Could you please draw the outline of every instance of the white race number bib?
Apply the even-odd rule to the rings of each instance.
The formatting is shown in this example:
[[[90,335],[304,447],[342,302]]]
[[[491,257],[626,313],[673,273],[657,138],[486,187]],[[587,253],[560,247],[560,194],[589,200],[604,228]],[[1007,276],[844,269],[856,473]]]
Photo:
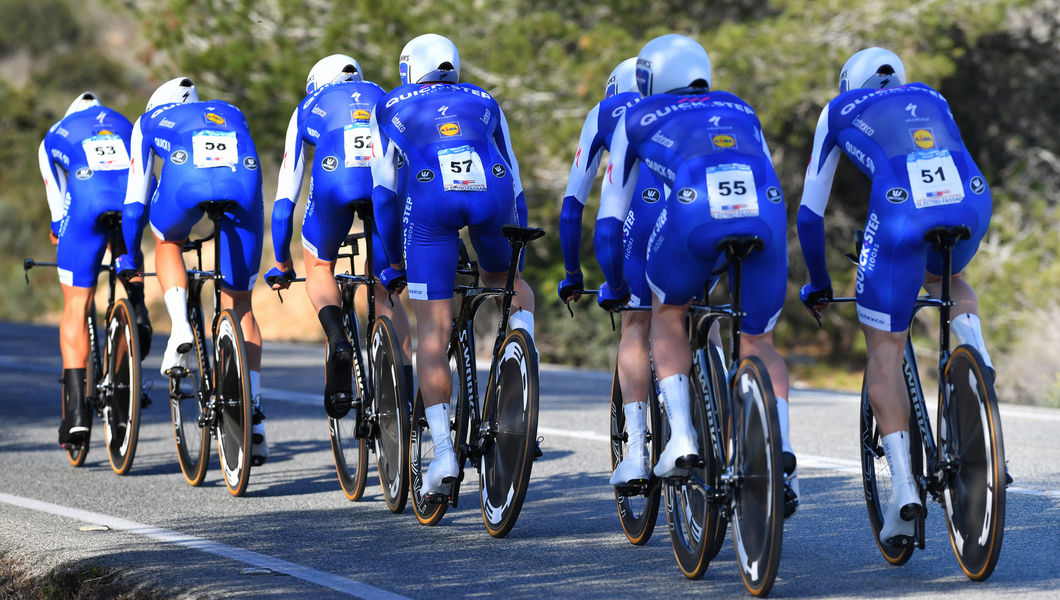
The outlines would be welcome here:
[[[87,158],[88,167],[95,171],[117,170],[128,169],[130,165],[130,158],[121,137],[113,134],[95,135],[82,141],[82,146]]]
[[[364,121],[346,125],[344,129],[344,141],[345,167],[367,167],[372,156],[372,138],[369,124]]]
[[[758,216],[759,210],[753,171],[748,164],[722,164],[709,167],[706,174],[711,215],[713,219],[726,219]]]
[[[440,171],[443,182],[444,189],[448,191],[483,191],[487,189],[487,183],[480,157],[470,145],[444,149],[438,153]]]
[[[238,163],[237,140],[236,133],[232,131],[223,131],[203,130],[195,133],[192,138],[193,146],[193,157],[194,165],[199,168],[220,167],[233,167]]]
[[[963,186],[956,167],[948,150],[941,150],[917,152],[907,155],[907,170],[915,207],[922,208],[960,202],[964,197]]]

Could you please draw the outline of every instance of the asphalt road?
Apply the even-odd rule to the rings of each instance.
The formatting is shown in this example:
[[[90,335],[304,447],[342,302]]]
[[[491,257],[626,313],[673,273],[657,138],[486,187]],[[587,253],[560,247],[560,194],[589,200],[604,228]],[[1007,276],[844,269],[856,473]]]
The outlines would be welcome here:
[[[746,597],[728,541],[701,581],[687,581],[676,568],[662,513],[654,536],[645,547],[632,547],[621,533],[610,488],[607,431],[609,374],[545,366],[542,371],[540,429],[545,454],[536,464],[522,515],[507,539],[490,538],[471,494],[436,527],[419,526],[410,510],[396,516],[386,509],[372,469],[365,500],[351,504],[342,494],[334,472],[320,392],[323,354],[320,345],[266,344],[262,381],[272,459],[254,472],[245,498],[230,497],[218,473],[216,451],[204,486],[192,489],[185,483],[175,459],[163,379],[157,373],[164,338],[159,338],[144,370],[155,381],[154,404],[146,409],[133,471],[127,477],[114,476],[101,446],[95,446],[83,468],[73,469],[55,442],[59,418],[58,333],[54,327],[0,323],[0,550],[44,571],[58,564],[120,568],[128,581],[152,585],[194,597],[507,597]],[[1009,489],[1004,544],[998,567],[987,583],[972,583],[962,575],[951,549],[940,506],[929,506],[927,547],[903,567],[888,566],[875,548],[864,509],[857,457],[857,397],[847,394],[803,390],[792,394],[792,436],[800,462],[802,506],[785,527],[782,562],[772,597],[875,598],[879,597],[1060,598],[1060,410],[1002,407],[1006,452],[1016,483]]]

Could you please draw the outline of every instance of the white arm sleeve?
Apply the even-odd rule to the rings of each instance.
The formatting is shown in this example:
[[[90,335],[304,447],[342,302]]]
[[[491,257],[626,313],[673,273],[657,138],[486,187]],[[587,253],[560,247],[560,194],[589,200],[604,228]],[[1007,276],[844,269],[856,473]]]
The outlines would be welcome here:
[[[154,155],[153,149],[145,142],[142,132],[141,117],[139,117],[133,125],[130,146],[132,154],[125,200],[125,204],[137,203],[142,204],[147,204],[150,190],[150,178]]]
[[[825,106],[819,118],[814,137],[811,157],[807,168],[803,191],[800,204],[823,218],[839,158],[840,150],[838,146],[833,145],[829,148],[823,147],[828,136],[828,116],[829,106]],[[822,163],[822,155],[825,157]]]
[[[618,121],[611,143],[608,166],[605,175],[601,192],[600,206],[597,218],[598,222],[610,216],[624,222],[628,213],[636,183],[637,177],[633,175],[639,172],[640,160],[635,158],[628,172],[625,168],[628,150],[628,140],[625,129],[625,114]]]
[[[571,167],[564,197],[573,197],[584,206],[586,204],[592,185],[597,173],[603,152],[603,145],[591,156],[587,153],[591,150],[593,141],[598,133],[599,103],[588,114],[582,128],[577,152]]]
[[[397,170],[394,158],[396,150],[394,146],[389,140],[385,140],[378,126],[377,115],[374,107],[370,119],[370,127],[372,139],[372,147],[373,153],[370,163],[374,185],[383,187],[393,193],[397,192]]]
[[[39,147],[38,155],[40,171],[44,181],[51,217],[53,223],[59,221],[64,217],[66,178],[61,176],[54,170],[52,162],[48,156],[43,140]]]
[[[304,149],[301,137],[299,133],[297,119],[298,110],[297,107],[290,120],[286,135],[283,160],[280,167],[277,186],[276,200],[287,198],[293,203],[297,203],[301,188],[304,170]]]

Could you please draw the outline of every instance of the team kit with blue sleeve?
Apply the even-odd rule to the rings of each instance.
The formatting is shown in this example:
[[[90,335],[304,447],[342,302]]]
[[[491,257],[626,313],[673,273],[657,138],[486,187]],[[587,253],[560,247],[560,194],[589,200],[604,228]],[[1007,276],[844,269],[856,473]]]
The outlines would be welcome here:
[[[860,323],[889,332],[905,331],[910,323],[917,293],[924,281],[925,270],[936,275],[942,274],[941,258],[924,238],[927,231],[937,226],[962,224],[971,228],[971,239],[958,242],[953,252],[953,273],[959,273],[970,262],[989,223],[992,207],[990,191],[983,176],[965,148],[947,102],[938,92],[920,82],[878,90],[856,89],[840,94],[824,108],[818,123],[798,216],[798,232],[810,274],[810,284],[802,294],[831,287],[826,262],[823,218],[840,152],[845,153],[872,182],[868,215],[856,278],[857,309]]]
[[[409,84],[398,87],[376,106],[372,119],[375,158],[372,163],[375,188],[373,194],[379,228],[389,259],[405,256],[409,297],[420,300],[452,298],[460,229],[466,226],[480,266],[485,272],[498,273],[508,270],[511,249],[501,230],[504,225],[525,223],[525,200],[505,118],[494,98],[473,84],[436,83],[431,85]],[[404,208],[396,207],[400,167],[406,170]]]
[[[229,200],[239,204],[221,220],[221,269],[226,287],[240,291],[251,290],[258,273],[263,241],[263,204],[261,188],[262,179],[256,150],[244,116],[235,106],[223,101],[211,100],[161,106],[139,118],[133,128],[131,165],[123,217],[123,232],[128,248],[138,248],[145,218],[149,220],[152,230],[163,241],[185,240],[204,213],[197,205],[206,201]],[[150,209],[146,208],[149,190],[147,181],[155,155],[161,158],[163,163],[157,188],[150,199]]]
[[[309,193],[302,224],[302,245],[316,258],[326,261],[336,260],[340,245],[348,234],[354,219],[351,203],[371,200],[373,184],[370,163],[372,148],[370,120],[372,110],[386,92],[378,85],[364,81],[349,81],[322,85],[306,96],[295,111],[288,127],[284,156],[279,175],[277,197],[272,216],[272,232],[276,261],[282,263],[290,259],[289,246],[292,235],[292,216],[301,188],[305,145],[314,146],[314,152]],[[372,233],[374,271],[379,274],[387,265],[387,258],[376,231]]]
[[[121,211],[127,185],[132,125],[126,117],[111,108],[99,106],[70,114],[50,128],[40,147],[39,157],[52,219],[51,230],[58,238],[57,259],[60,282],[66,285],[84,288],[95,286],[99,267],[108,242],[107,232],[97,220],[104,211]]]
[[[626,284],[619,247],[622,227],[632,200],[638,166],[643,163],[665,187],[666,201],[649,239],[647,253],[647,281],[663,304],[681,305],[702,294],[704,285],[722,254],[715,246],[723,236],[755,235],[764,239],[765,249],[751,254],[744,262],[744,331],[752,335],[772,330],[784,301],[787,271],[786,218],[783,195],[758,118],[748,104],[731,93],[718,91],[697,95],[658,94],[647,97],[620,116],[611,146],[611,160],[603,188],[597,234],[597,255],[602,244],[613,249],[608,259],[600,261],[612,294],[623,296]]]

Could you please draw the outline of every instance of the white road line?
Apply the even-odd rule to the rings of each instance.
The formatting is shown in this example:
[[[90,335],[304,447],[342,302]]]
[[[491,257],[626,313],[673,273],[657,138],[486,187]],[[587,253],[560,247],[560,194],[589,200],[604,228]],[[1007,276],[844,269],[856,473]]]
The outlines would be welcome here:
[[[0,502],[19,507],[107,527],[114,530],[120,530],[144,536],[162,542],[175,544],[247,564],[253,567],[270,569],[275,572],[283,573],[310,583],[368,600],[407,600],[406,597],[350,579],[255,552],[206,539],[98,513],[82,510],[0,492]]]

